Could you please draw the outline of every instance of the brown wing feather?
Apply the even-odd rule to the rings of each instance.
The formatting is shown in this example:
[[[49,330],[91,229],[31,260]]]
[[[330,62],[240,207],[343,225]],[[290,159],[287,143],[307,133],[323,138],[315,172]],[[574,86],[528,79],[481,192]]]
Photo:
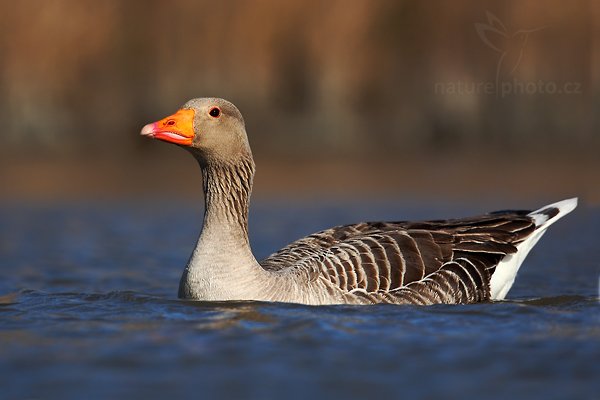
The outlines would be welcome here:
[[[535,224],[525,211],[487,214],[483,216],[459,219],[415,222],[371,222],[335,227],[308,236],[292,243],[261,262],[264,269],[279,270],[296,266],[309,269],[313,279],[320,278],[334,285],[346,296],[360,296],[366,302],[387,302],[420,304],[445,303],[459,303],[489,299],[489,281],[495,267],[504,256],[516,252],[516,246],[535,230]]]

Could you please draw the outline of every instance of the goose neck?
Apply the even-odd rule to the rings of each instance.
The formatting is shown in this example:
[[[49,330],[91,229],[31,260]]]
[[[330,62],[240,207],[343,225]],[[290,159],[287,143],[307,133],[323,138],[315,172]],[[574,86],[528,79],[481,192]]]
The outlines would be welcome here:
[[[249,245],[248,232],[248,212],[254,172],[254,164],[251,158],[247,158],[235,163],[208,163],[202,166],[205,204],[203,235],[217,235],[219,240],[229,239]]]

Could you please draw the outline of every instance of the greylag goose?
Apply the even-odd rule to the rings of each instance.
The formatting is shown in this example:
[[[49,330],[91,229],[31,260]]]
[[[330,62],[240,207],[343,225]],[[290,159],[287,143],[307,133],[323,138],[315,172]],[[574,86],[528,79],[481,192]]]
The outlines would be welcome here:
[[[314,305],[391,303],[428,305],[439,303],[468,303],[504,299],[525,257],[551,224],[574,209],[578,203],[576,198],[558,202],[534,211],[503,211],[470,218],[414,222],[367,222],[330,228],[295,241],[259,263],[251,251],[248,236],[248,210],[255,167],[242,115],[232,103],[218,98],[197,98],[189,101],[175,114],[143,127],[141,135],[176,144],[190,151],[201,166],[205,205],[203,228],[182,276],[178,293],[180,298],[215,301],[242,300],[289,302]]]

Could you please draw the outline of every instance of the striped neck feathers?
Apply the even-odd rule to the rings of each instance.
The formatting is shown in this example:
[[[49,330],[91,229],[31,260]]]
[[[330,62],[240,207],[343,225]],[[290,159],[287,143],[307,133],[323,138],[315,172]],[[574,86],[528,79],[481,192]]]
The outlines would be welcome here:
[[[251,194],[255,166],[251,154],[240,157],[236,161],[201,162],[205,203],[203,234],[217,234],[221,239],[239,241],[249,246],[248,231],[248,220],[249,202]]]

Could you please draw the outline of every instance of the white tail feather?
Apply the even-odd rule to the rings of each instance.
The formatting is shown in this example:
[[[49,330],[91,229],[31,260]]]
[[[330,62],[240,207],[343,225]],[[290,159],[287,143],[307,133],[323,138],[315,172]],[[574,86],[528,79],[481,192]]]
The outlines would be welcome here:
[[[536,230],[526,239],[517,246],[517,252],[504,257],[497,266],[491,278],[490,283],[491,298],[494,300],[503,300],[513,284],[519,268],[529,252],[543,235],[548,227],[558,220],[572,211],[577,207],[578,198],[572,198],[548,205],[530,213],[528,215],[532,217],[536,225]],[[553,208],[558,210],[557,214],[551,217],[546,212]]]

